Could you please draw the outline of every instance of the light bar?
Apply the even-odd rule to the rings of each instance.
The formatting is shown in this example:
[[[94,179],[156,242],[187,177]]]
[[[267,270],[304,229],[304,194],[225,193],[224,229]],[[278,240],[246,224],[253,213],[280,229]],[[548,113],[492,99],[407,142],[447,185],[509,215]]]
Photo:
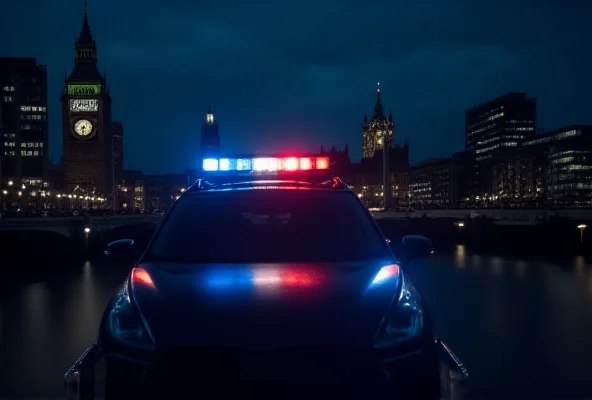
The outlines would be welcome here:
[[[290,171],[329,170],[329,157],[261,157],[259,158],[209,158],[203,159],[202,167],[204,171],[212,172],[219,171],[265,172]]]

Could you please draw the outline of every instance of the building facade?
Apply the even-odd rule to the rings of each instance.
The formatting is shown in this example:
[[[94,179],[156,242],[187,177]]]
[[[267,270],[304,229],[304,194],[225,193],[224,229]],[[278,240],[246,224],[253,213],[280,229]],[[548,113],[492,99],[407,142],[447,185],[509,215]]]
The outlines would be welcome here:
[[[396,209],[408,207],[409,201],[409,142],[407,140],[402,146],[398,145],[388,148],[389,153],[388,158],[388,170],[387,183],[390,187],[388,203],[384,199],[384,170],[383,149],[377,150],[373,157],[361,160],[361,163],[352,167],[352,173],[348,175],[346,183],[351,186],[362,202],[369,208],[385,208]]]
[[[415,208],[455,208],[462,207],[468,202],[469,190],[468,184],[472,166],[472,160],[471,153],[465,152],[456,153],[450,158],[429,159],[410,166],[409,189],[410,205]]]
[[[122,178],[122,174],[124,167],[124,125],[120,122],[112,122],[111,127],[112,127],[113,149],[114,176],[116,185],[120,183]]]
[[[364,115],[362,129],[362,159],[369,159],[373,157],[377,151],[384,149],[385,141],[387,147],[392,147],[395,138],[394,133],[394,124],[391,112],[387,117],[384,111],[380,95],[381,95],[380,86],[376,90],[377,98],[371,120],[369,120],[366,114]]]
[[[91,32],[87,13],[85,9],[82,28],[75,45],[75,63],[73,71],[65,77],[65,83],[62,97],[63,147],[63,161],[66,172],[67,192],[89,196],[100,196],[109,198],[114,191],[114,166],[113,142],[111,122],[111,100],[106,80],[98,70],[97,48]]]
[[[528,98],[525,93],[508,93],[504,95],[480,105],[467,109],[465,115],[465,140],[466,150],[474,152],[476,161],[488,159],[497,151],[512,147],[515,147],[532,138],[536,132],[536,99]]]
[[[26,189],[35,191],[48,189],[47,172],[49,156],[48,147],[47,81],[47,74],[46,67],[42,65],[34,58],[0,58],[0,176],[2,180],[2,186],[7,186],[7,182],[12,182],[12,187],[18,187],[21,191],[23,184]]]

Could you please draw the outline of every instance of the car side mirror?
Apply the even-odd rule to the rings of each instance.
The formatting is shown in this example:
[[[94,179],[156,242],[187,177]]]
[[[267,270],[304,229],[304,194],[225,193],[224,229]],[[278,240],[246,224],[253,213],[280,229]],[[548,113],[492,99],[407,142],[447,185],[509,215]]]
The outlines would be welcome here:
[[[402,242],[405,259],[409,261],[429,256],[435,252],[433,245],[430,239],[426,237],[418,235],[408,235],[403,237]]]
[[[121,261],[130,261],[136,254],[136,250],[135,241],[131,239],[121,239],[109,243],[105,249],[104,254],[110,258]]]

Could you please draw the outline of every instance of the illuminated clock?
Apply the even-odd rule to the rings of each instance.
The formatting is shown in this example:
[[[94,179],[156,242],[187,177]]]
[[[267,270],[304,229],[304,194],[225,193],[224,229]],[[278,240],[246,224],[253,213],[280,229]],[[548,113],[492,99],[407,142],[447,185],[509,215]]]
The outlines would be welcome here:
[[[74,125],[74,132],[81,137],[86,137],[92,133],[93,127],[92,123],[90,121],[83,119],[77,121]]]

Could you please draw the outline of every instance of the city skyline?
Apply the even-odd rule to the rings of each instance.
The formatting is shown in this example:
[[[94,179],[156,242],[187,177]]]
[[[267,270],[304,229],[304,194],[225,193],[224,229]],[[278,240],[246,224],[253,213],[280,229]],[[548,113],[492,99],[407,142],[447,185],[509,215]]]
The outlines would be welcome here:
[[[504,40],[518,25],[527,32],[528,18],[522,17],[520,24],[510,19],[519,17],[522,5],[513,5],[515,15],[505,18],[505,31],[492,42],[487,21],[475,24],[480,12],[475,5],[449,9],[457,19],[472,12],[472,19],[463,33],[456,26],[446,35],[431,35],[423,45],[413,43],[413,35],[407,35],[404,43],[386,39],[372,41],[360,26],[329,38],[340,46],[322,46],[321,40],[313,46],[305,40],[306,32],[294,44],[291,55],[278,50],[275,64],[260,56],[261,67],[250,61],[255,53],[244,55],[238,49],[223,51],[213,40],[235,16],[232,12],[220,20],[217,7],[200,10],[185,7],[186,18],[198,17],[194,32],[178,36],[176,45],[148,47],[168,22],[167,18],[160,18],[161,24],[144,30],[125,24],[125,18],[140,13],[120,8],[106,20],[110,2],[90,3],[89,20],[98,48],[99,66],[106,71],[113,98],[113,117],[126,125],[125,166],[150,172],[171,172],[194,166],[202,121],[211,102],[219,122],[222,147],[227,152],[245,152],[290,150],[316,151],[321,144],[343,146],[349,144],[354,162],[361,157],[361,127],[364,113],[370,113],[375,101],[375,85],[380,79],[385,110],[393,112],[397,144],[409,139],[413,162],[429,157],[446,156],[463,149],[465,109],[512,91],[523,91],[538,99],[538,127],[549,130],[572,124],[588,124],[592,122],[584,97],[592,88],[592,78],[586,73],[591,63],[575,38],[585,38],[586,25],[577,22],[586,13],[574,7],[562,11],[557,4],[539,8],[536,32],[524,33],[520,39]],[[64,10],[46,5],[27,13],[39,31],[45,21],[41,16],[62,13],[68,22],[39,36],[26,31],[14,41],[6,41],[2,56],[32,56],[48,66],[48,106],[50,122],[50,153],[55,162],[62,153],[59,95],[63,87],[63,68],[72,69],[73,41],[83,23],[83,1],[64,2]],[[285,19],[279,17],[266,31],[279,30],[275,38],[261,36],[243,50],[288,37],[289,32],[274,25]],[[471,47],[442,42],[469,33],[473,25],[481,34],[470,37]],[[6,38],[11,22],[21,6],[10,4],[8,22],[0,29]],[[340,47],[346,36],[355,34],[365,47]],[[150,58],[168,58],[167,73],[160,77],[157,65]],[[396,13],[393,21],[400,22],[391,33],[410,25]],[[163,6],[161,11],[152,14],[172,18],[175,11]],[[254,27],[247,23],[234,28],[255,34]],[[205,42],[184,49],[182,45],[198,38]],[[290,67],[276,77],[271,75],[276,66]],[[535,42],[533,38],[552,34],[553,40]],[[383,48],[384,52],[368,58],[371,48]],[[386,28],[387,21],[381,16],[375,30]],[[350,18],[344,14],[336,24],[345,27]],[[192,69],[187,66],[195,52],[197,65]],[[365,48],[366,59],[352,59]],[[435,17],[429,13],[419,17],[419,22]],[[296,50],[308,46],[308,53],[300,56]],[[154,10],[155,5],[148,3],[141,11]],[[269,11],[280,17],[282,10],[276,7]],[[425,72],[413,65],[422,60]],[[437,55],[441,65],[426,65],[434,62]],[[129,67],[141,69],[142,73],[133,72]],[[315,21],[309,29],[320,28]],[[249,10],[235,9],[239,15]],[[553,17],[562,23],[552,25]],[[323,4],[317,16],[325,12]],[[565,13],[574,14],[570,20]],[[338,57],[330,62],[330,55]]]

